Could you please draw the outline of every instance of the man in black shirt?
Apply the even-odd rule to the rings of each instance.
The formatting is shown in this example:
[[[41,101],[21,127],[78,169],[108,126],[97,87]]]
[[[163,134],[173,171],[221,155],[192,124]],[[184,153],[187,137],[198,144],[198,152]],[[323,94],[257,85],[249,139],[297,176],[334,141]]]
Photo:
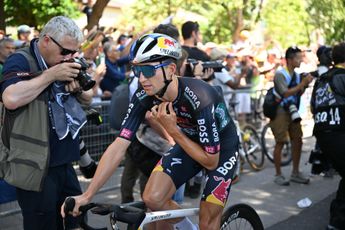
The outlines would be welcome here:
[[[199,25],[197,22],[187,21],[182,26],[182,35],[184,42],[182,48],[186,50],[189,54],[189,58],[204,61],[208,61],[211,59],[210,58],[205,52],[201,50],[196,46],[198,42],[201,42],[202,38],[199,29]]]

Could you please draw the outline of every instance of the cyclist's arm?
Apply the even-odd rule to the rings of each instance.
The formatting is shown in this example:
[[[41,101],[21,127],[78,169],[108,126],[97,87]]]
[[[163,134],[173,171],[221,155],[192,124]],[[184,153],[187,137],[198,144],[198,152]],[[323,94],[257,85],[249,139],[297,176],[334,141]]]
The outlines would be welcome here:
[[[171,103],[163,102],[158,107],[158,111],[156,115],[153,114],[153,116],[156,116],[159,122],[165,129],[174,140],[178,144],[181,146],[188,155],[199,163],[205,168],[209,170],[215,169],[218,164],[219,156],[219,151],[215,151],[211,153],[204,150],[202,146],[192,140],[188,137],[177,127],[176,116]],[[168,108],[169,115],[167,112],[166,108]]]
[[[92,198],[111,176],[117,168],[123,158],[130,143],[130,141],[122,138],[118,137],[106,150],[102,156],[94,176],[90,184],[87,189],[82,195],[74,197],[75,201],[75,206],[73,210],[73,216],[77,216],[79,213],[79,207],[86,204],[90,202]],[[61,213],[62,217],[65,217],[64,208],[64,203],[61,208]]]

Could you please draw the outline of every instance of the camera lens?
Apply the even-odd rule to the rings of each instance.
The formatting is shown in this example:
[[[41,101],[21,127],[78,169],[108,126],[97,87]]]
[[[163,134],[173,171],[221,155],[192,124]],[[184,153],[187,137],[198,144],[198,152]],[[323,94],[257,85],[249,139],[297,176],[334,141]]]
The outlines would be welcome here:
[[[288,107],[291,118],[293,122],[300,122],[301,120],[301,118],[298,112],[298,110],[296,106],[297,105],[292,104],[290,105],[288,106],[290,107]]]

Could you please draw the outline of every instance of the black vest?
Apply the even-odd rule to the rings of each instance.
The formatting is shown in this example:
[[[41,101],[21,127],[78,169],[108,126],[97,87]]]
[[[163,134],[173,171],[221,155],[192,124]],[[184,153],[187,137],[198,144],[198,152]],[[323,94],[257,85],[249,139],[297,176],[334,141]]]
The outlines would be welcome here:
[[[345,131],[345,95],[339,92],[339,88],[342,85],[336,85],[334,81],[334,77],[340,75],[345,78],[345,69],[335,67],[324,74],[320,76],[320,77],[315,84],[314,87],[311,101],[315,124],[314,129],[314,133],[322,131]]]

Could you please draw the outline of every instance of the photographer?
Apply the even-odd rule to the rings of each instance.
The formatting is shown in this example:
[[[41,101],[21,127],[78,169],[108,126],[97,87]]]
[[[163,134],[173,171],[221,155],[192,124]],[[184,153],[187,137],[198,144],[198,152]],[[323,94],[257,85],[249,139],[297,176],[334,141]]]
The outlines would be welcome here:
[[[187,62],[188,64],[184,72],[183,76],[192,77],[196,77],[208,81],[212,79],[213,75],[211,68],[203,68],[202,63],[210,61],[210,58],[207,53],[201,50],[197,47],[197,43],[202,42],[202,37],[199,28],[199,24],[196,22],[188,21],[183,24],[181,29],[183,40],[183,44],[182,48],[188,53],[188,58]]]
[[[327,229],[343,229],[345,225],[345,183],[344,179],[345,173],[345,154],[344,149],[345,128],[343,120],[345,115],[344,116],[345,100],[344,98],[345,94],[345,43],[343,42],[334,46],[332,50],[332,56],[334,67],[321,76],[314,86],[312,97],[312,105],[315,123],[313,132],[322,151],[326,158],[331,161],[332,165],[338,172],[341,177],[335,199],[331,202],[330,211],[330,219]]]
[[[83,63],[75,57],[83,39],[83,34],[75,23],[69,18],[62,16],[58,16],[51,19],[44,27],[38,39],[34,39],[30,42],[30,46],[18,51],[9,57],[4,64],[3,73],[4,79],[1,83],[1,100],[4,106],[2,110],[2,133],[0,159],[0,177],[16,188],[18,202],[23,214],[23,225],[25,230],[54,229],[74,228],[78,227],[75,218],[69,217],[63,221],[58,211],[66,197],[81,194],[81,190],[72,162],[79,160],[79,131],[86,122],[85,114],[79,103],[90,104],[92,97],[92,90],[84,91],[85,87],[84,83],[77,80],[81,77],[87,77]]]
[[[308,84],[312,81],[313,77],[309,74],[303,78],[295,72],[295,68],[300,66],[302,59],[302,51],[296,47],[289,47],[286,51],[285,57],[286,61],[286,68],[278,68],[275,74],[274,81],[274,88],[276,96],[282,98],[282,101],[278,107],[276,117],[270,121],[270,124],[276,143],[274,150],[274,161],[276,172],[274,182],[279,185],[289,185],[289,181],[282,175],[281,168],[281,155],[284,143],[288,141],[288,134],[291,142],[293,164],[291,178],[290,176],[290,181],[297,183],[309,184],[309,178],[305,178],[299,170],[299,164],[301,155],[302,143],[302,137],[303,135],[300,122],[300,118],[298,114],[298,109],[300,101],[300,98]]]

